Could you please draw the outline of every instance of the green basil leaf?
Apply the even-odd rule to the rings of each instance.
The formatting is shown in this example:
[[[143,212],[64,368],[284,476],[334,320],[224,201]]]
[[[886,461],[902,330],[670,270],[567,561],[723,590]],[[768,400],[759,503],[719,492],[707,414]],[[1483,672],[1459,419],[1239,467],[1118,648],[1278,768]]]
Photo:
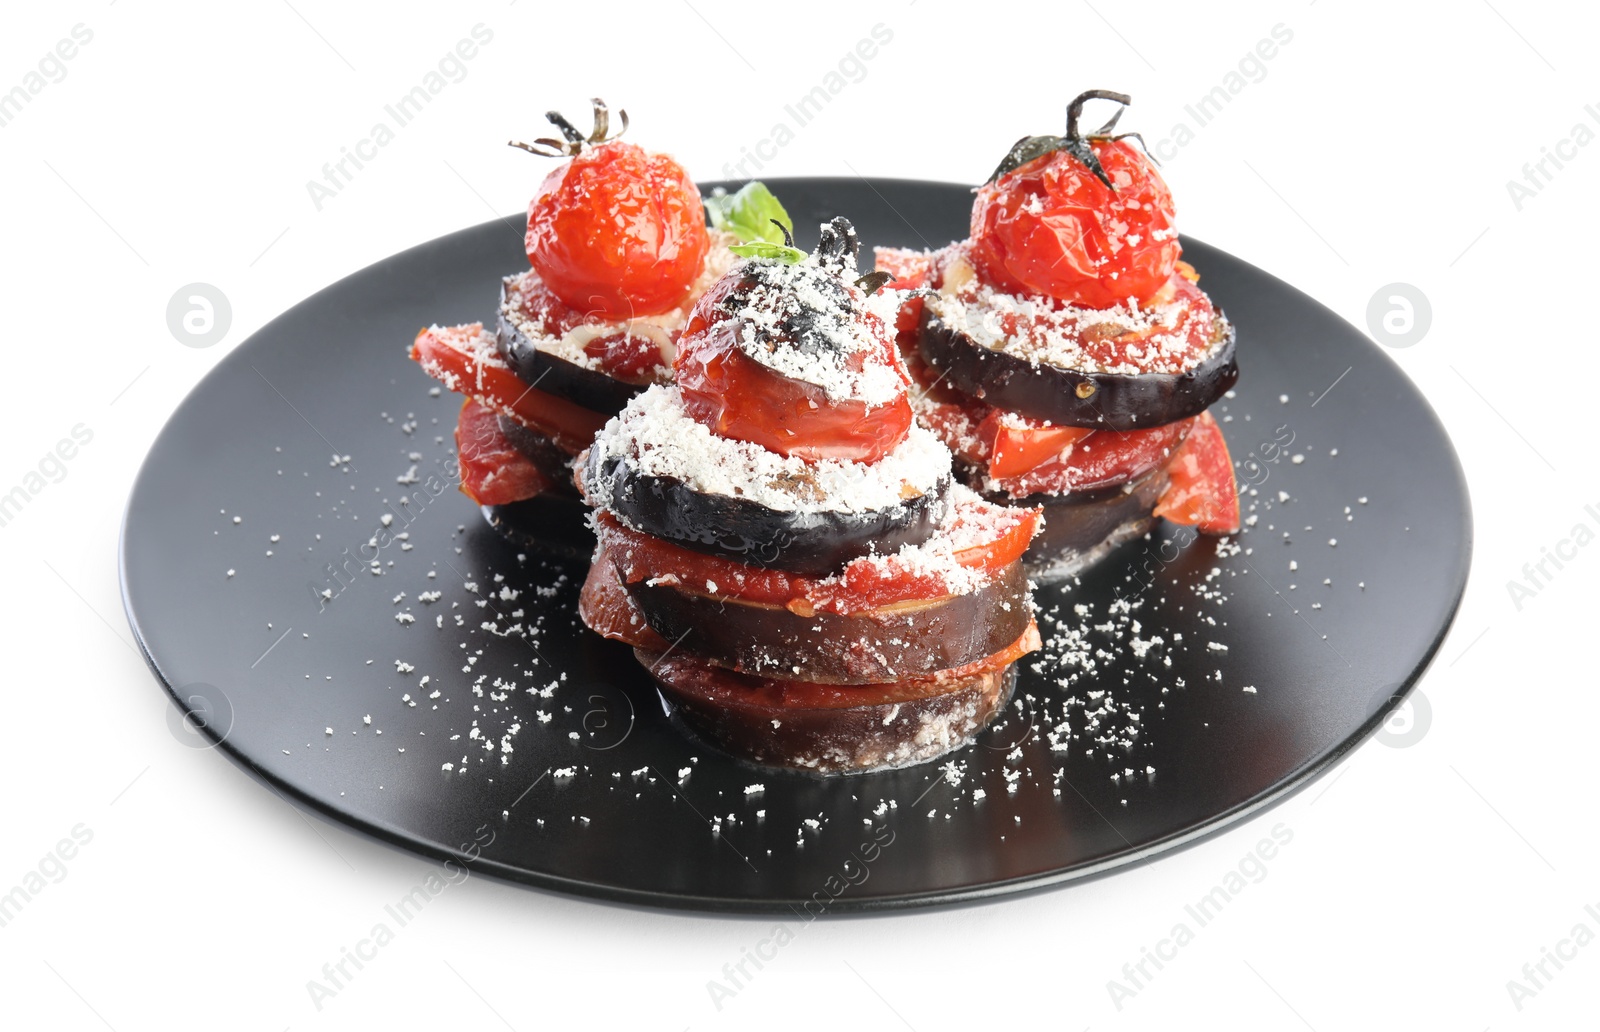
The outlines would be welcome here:
[[[734,245],[729,248],[732,253],[744,258],[775,259],[788,264],[800,263],[806,256],[805,252],[793,247],[766,241],[754,241],[749,243]]]
[[[745,243],[762,241],[772,244],[783,245],[783,234],[772,220],[777,220],[792,231],[793,223],[783,206],[765,185],[758,181],[751,181],[734,194],[715,194],[705,199],[705,206],[714,228],[732,233]]]

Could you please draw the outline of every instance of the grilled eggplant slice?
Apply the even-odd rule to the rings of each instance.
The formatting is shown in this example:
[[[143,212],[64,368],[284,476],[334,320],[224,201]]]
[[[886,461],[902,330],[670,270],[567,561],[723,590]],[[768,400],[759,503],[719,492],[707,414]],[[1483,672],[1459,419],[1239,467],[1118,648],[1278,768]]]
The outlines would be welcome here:
[[[550,438],[537,432],[506,416],[501,415],[496,418],[500,430],[515,449],[532,461],[552,483],[550,492],[576,497],[578,492],[573,478],[572,458]]]
[[[633,383],[614,378],[602,371],[586,368],[539,347],[538,342],[519,326],[518,311],[512,285],[516,276],[502,281],[496,340],[499,352],[516,375],[526,383],[607,416],[618,414],[629,400],[656,381]]]
[[[588,508],[577,496],[547,492],[531,498],[504,505],[480,506],[481,511],[489,525],[515,545],[543,555],[587,564],[595,547],[595,538],[588,522]]]
[[[677,648],[713,664],[751,675],[835,684],[878,684],[925,676],[967,665],[998,652],[1019,637],[1031,621],[1026,574],[1019,560],[1004,568],[985,584],[965,594],[904,602],[846,614],[814,610],[807,616],[780,605],[745,601],[728,594],[690,590],[686,585],[642,581],[625,585],[650,627]]]
[[[1038,583],[1059,582],[1094,564],[1119,545],[1145,534],[1154,524],[1153,509],[1170,481],[1164,466],[1129,483],[1083,494],[1033,496],[1016,503],[1044,508],[1044,529],[1036,536],[1022,560],[1029,575]]]
[[[637,659],[653,673],[662,695],[682,723],[713,746],[750,763],[826,774],[863,772],[929,761],[968,743],[1007,704],[1017,677],[1012,662],[966,675],[908,681],[897,684],[842,687],[822,684],[766,680],[733,673],[676,652],[669,654],[636,649]]]
[[[948,479],[940,480],[932,491],[912,497],[895,506],[863,512],[774,509],[751,499],[698,491],[677,478],[642,473],[623,457],[612,456],[598,462],[594,451],[586,477],[591,485],[600,483],[612,511],[637,530],[688,548],[754,566],[781,569],[805,576],[824,577],[839,571],[847,562],[874,552],[885,553],[929,540],[948,508]]]
[[[1211,347],[1197,365],[1181,373],[1136,374],[1082,371],[1030,361],[1002,350],[988,348],[939,316],[936,303],[924,306],[918,347],[924,360],[955,387],[991,405],[1064,425],[1117,430],[1145,429],[1198,415],[1231,388],[1238,379],[1234,329],[1221,313],[1217,313]]]

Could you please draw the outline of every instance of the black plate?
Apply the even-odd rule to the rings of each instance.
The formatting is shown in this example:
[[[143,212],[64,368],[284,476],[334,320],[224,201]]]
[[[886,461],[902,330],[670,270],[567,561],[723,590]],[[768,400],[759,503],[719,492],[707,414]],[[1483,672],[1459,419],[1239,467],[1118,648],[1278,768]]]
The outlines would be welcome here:
[[[1378,727],[1436,652],[1464,588],[1470,553],[1470,509],[1457,458],[1430,408],[1381,350],[1324,307],[1263,272],[1193,240],[1184,251],[1239,329],[1240,386],[1218,409],[1241,476],[1257,484],[1239,554],[1171,527],[1124,547],[1074,587],[1041,590],[1038,601],[1082,628],[1093,671],[1075,665],[1053,620],[1041,621],[1055,647],[1024,665],[1016,709],[956,757],[959,785],[936,765],[834,780],[754,770],[684,738],[664,717],[654,689],[628,652],[581,631],[573,611],[582,568],[518,555],[446,481],[458,398],[440,394],[404,353],[419,326],[493,318],[500,276],[523,266],[519,232],[498,219],[417,247],[345,279],[283,314],[234,351],[184,401],[156,441],[128,503],[120,559],[129,620],[162,684],[231,757],[310,808],[436,859],[467,856],[477,870],[528,884],[644,904],[730,910],[860,909],[967,900],[1070,880],[1144,859],[1212,832],[1299,789]],[[965,233],[970,194],[963,186],[886,180],[796,179],[772,184],[803,230],[838,212],[853,218],[868,243],[937,246]],[[327,567],[377,536],[382,573],[329,579]],[[485,620],[539,628],[531,640],[481,629]],[[383,529],[379,513],[405,493],[413,507]],[[512,723],[521,723],[508,756],[498,746]],[[1050,741],[1064,710],[1072,739]],[[470,737],[474,719],[494,749]]]

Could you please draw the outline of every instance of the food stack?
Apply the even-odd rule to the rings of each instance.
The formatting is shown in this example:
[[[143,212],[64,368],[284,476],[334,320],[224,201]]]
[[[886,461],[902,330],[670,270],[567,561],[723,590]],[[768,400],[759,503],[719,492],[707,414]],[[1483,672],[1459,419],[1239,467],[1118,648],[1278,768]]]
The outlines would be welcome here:
[[[962,745],[988,723],[1010,694],[1015,659],[1039,646],[1021,557],[1040,526],[1037,509],[992,504],[952,479],[951,453],[932,432],[913,424],[907,374],[887,324],[899,301],[880,292],[884,275],[857,276],[858,241],[851,223],[840,217],[822,227],[820,245],[808,256],[786,243],[741,248],[749,256],[709,288],[694,307],[675,349],[676,384],[650,386],[601,429],[579,470],[599,542],[579,608],[597,633],[630,644],[685,726],[729,753],[762,764],[827,772],[867,770],[924,761]]]

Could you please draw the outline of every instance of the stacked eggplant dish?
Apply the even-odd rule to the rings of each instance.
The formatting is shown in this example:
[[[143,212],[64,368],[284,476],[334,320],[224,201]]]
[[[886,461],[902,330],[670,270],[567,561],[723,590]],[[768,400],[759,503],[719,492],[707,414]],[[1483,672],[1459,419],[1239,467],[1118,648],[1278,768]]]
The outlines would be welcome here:
[[[1043,581],[1069,577],[1126,540],[1144,534],[1157,516],[1218,536],[1239,530],[1239,508],[1232,466],[1219,426],[1207,411],[1238,379],[1233,328],[1199,288],[1197,272],[1182,260],[1170,193],[1148,155],[1113,132],[1128,97],[1092,90],[1070,105],[1065,136],[1030,136],[1019,141],[975,196],[970,238],[931,253],[879,248],[876,261],[907,299],[898,317],[898,337],[917,386],[913,393],[918,420],[936,431],[956,455],[962,479],[986,496],[1008,504],[1043,507],[1046,526],[1027,556],[1030,572]],[[1077,124],[1085,103],[1097,99],[1119,104],[1116,114],[1097,131],[1082,135]]]
[[[1014,660],[1039,646],[1021,556],[1039,523],[1037,511],[993,505],[950,480],[950,452],[910,418],[906,378],[888,327],[870,305],[879,280],[856,275],[856,234],[847,220],[835,217],[814,254],[751,258],[710,289],[697,306],[677,347],[675,386],[650,388],[607,425],[588,454],[581,480],[596,515],[600,544],[583,593],[582,616],[597,633],[631,644],[687,726],[726,751],[758,763],[828,772],[855,771],[922,762],[966,743],[1009,698]]]
[[[496,529],[522,544],[573,554],[586,554],[593,544],[573,481],[573,463],[607,419],[647,386],[669,381],[673,344],[695,300],[731,266],[734,234],[708,228],[701,194],[676,161],[610,137],[609,109],[596,99],[593,131],[586,137],[555,111],[547,116],[563,137],[515,145],[536,154],[570,158],[547,176],[529,207],[526,236],[529,270],[503,278],[496,330],[480,324],[425,329],[414,341],[411,356],[447,387],[466,395],[456,434],[463,492],[477,502]]]
[[[813,253],[795,247],[788,213],[761,183],[704,198],[675,161],[608,137],[609,113],[598,99],[590,135],[551,112],[561,137],[518,147],[567,160],[546,178],[528,211],[528,270],[503,279],[497,326],[428,327],[410,352],[429,374],[466,396],[457,432],[463,487],[496,529],[521,545],[592,557],[578,610],[591,631],[633,649],[683,730],[746,762],[832,775],[925,762],[967,744],[1009,701],[1017,660],[1039,647],[1030,581],[1071,575],[1163,517],[1217,535],[1238,530],[1238,503],[1225,442],[1208,409],[1237,379],[1233,331],[1181,259],[1170,194],[1150,159],[1107,125],[1083,135],[1077,123],[1088,100],[1128,101],[1097,90],[1070,105],[1066,136],[1024,137],[976,194],[970,238],[935,251],[877,250],[877,271],[860,275],[858,234],[845,217],[824,223]]]

